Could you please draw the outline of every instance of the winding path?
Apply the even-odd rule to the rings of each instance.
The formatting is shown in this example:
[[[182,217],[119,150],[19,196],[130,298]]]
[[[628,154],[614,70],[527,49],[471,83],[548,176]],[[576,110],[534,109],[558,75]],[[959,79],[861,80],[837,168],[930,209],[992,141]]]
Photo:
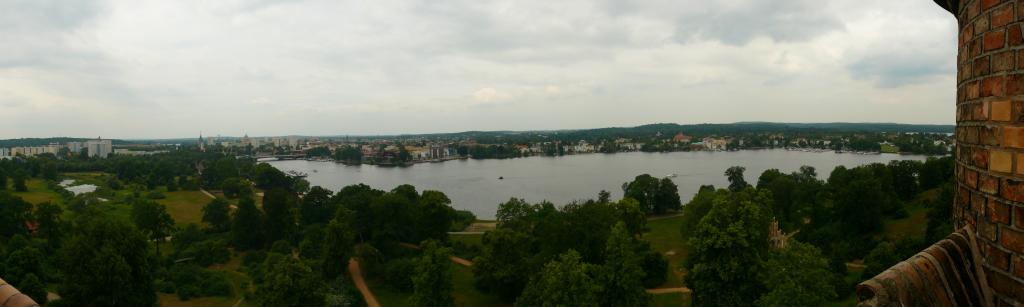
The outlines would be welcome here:
[[[680,287],[676,288],[664,288],[650,289],[646,289],[646,292],[650,294],[654,294],[681,293],[691,293],[692,291],[691,289],[684,287]]]
[[[359,263],[355,258],[350,258],[348,269],[354,284],[362,295],[368,307],[381,307],[381,306],[375,296],[370,290],[363,277]]]

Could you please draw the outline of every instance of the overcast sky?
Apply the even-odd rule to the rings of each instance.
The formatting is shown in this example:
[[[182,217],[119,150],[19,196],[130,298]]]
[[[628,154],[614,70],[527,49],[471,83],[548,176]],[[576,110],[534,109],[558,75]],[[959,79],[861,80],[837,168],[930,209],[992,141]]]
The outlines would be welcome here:
[[[948,124],[954,123],[956,32],[955,19],[929,0],[565,0],[551,1],[423,0],[419,1],[131,0],[116,1],[0,0],[0,138],[62,136],[128,138],[165,138],[204,135],[325,135],[590,128],[658,123],[722,123],[742,121],[808,122],[886,122]]]

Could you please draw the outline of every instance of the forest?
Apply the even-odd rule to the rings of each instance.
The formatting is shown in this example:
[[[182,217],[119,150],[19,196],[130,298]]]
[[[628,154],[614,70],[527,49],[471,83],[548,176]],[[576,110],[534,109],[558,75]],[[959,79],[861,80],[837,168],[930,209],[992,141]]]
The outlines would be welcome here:
[[[695,306],[819,305],[851,299],[853,284],[870,277],[950,233],[953,158],[932,158],[924,162],[900,161],[832,170],[824,181],[811,166],[789,173],[769,169],[748,184],[742,166],[722,170],[731,183],[726,187],[705,186],[684,205],[673,182],[643,174],[622,185],[625,197],[613,200],[607,191],[596,191],[595,198],[566,204],[530,203],[516,197],[499,205],[494,222],[478,220],[468,212],[455,210],[445,193],[403,185],[384,191],[360,184],[332,191],[288,175],[267,164],[214,153],[177,151],[149,156],[100,159],[76,156],[62,160],[49,155],[0,161],[0,276],[39,302],[56,297],[48,306],[150,306],[221,299],[253,306],[363,306],[364,298],[352,280],[354,262],[381,298],[398,297],[400,304],[415,306],[471,306],[467,293],[486,298],[490,305],[541,306],[644,306],[659,301],[648,289],[679,285],[691,291],[686,299]],[[891,222],[917,215],[927,221],[923,236],[891,236]],[[96,192],[74,195],[56,184],[66,178],[97,185]],[[484,221],[494,227],[468,241],[450,234]],[[663,221],[673,221],[671,243],[661,238]],[[660,249],[664,244],[680,246],[678,254]],[[468,272],[448,258],[469,261]],[[198,200],[179,200],[180,195],[198,195]],[[774,228],[785,236],[772,236]]]

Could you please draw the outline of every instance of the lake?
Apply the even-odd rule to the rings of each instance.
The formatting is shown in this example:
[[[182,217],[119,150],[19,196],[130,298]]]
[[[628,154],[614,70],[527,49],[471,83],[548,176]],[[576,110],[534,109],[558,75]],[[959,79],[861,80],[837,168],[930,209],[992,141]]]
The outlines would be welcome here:
[[[574,200],[596,198],[600,190],[608,190],[616,200],[623,195],[621,186],[638,175],[647,173],[660,178],[672,174],[679,175],[671,179],[679,186],[679,193],[684,204],[696,193],[701,185],[711,184],[725,188],[728,183],[723,173],[729,166],[746,166],[745,178],[754,185],[761,173],[767,169],[776,168],[786,173],[797,171],[803,164],[815,167],[820,178],[826,179],[834,167],[841,165],[849,167],[879,162],[886,163],[892,160],[925,160],[927,156],[887,154],[866,155],[846,153],[775,150],[749,150],[731,152],[699,152],[591,154],[554,157],[534,157],[498,160],[459,160],[436,163],[416,164],[408,167],[348,166],[339,163],[296,160],[267,162],[283,171],[296,171],[308,174],[307,180],[314,186],[320,186],[336,191],[347,185],[364,183],[378,189],[389,190],[401,184],[412,184],[418,191],[435,190],[444,192],[451,200],[453,208],[472,211],[478,218],[487,219],[493,218],[499,204],[513,197],[526,199],[531,202],[547,200],[560,206]]]

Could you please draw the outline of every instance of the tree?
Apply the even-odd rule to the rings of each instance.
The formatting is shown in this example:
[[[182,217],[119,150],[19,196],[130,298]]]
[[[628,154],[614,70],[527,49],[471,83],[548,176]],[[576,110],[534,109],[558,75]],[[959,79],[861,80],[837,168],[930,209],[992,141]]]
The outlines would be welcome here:
[[[415,273],[412,277],[414,291],[410,300],[412,306],[435,307],[451,307],[455,306],[452,294],[454,288],[452,282],[452,263],[450,259],[451,251],[441,246],[434,240],[425,242],[422,256],[418,259]]]
[[[625,198],[617,202],[611,203],[619,213],[619,219],[624,222],[627,230],[633,235],[638,235],[642,234],[647,224],[647,218],[645,212],[641,211],[639,203],[635,200],[630,198]]]
[[[697,306],[737,306],[749,304],[759,298],[764,293],[764,286],[755,278],[762,267],[762,258],[768,251],[768,241],[769,209],[771,205],[770,192],[751,189],[745,189],[716,200],[712,208],[705,217],[701,219],[689,242],[692,250],[686,264],[689,272],[686,276],[686,282],[694,292],[693,303]]]
[[[332,201],[332,192],[319,186],[310,188],[309,192],[304,195],[299,208],[301,221],[304,225],[328,223],[337,207]]]
[[[599,306],[601,286],[593,277],[595,269],[592,265],[582,262],[579,254],[571,250],[562,255],[557,259],[546,264],[538,275],[532,279],[516,302],[516,306]]]
[[[892,174],[893,182],[893,187],[897,195],[904,201],[908,201],[918,194],[920,188],[918,184],[918,179],[923,163],[911,160],[895,160],[890,162],[888,166]]]
[[[100,214],[81,220],[75,233],[63,247],[61,266],[63,277],[59,290],[62,300],[70,306],[155,306],[157,302],[152,273],[155,258],[144,235],[128,223]]]
[[[636,254],[634,238],[628,231],[624,223],[620,222],[614,226],[605,247],[605,262],[597,279],[602,288],[600,295],[601,306],[646,306],[650,299],[643,285],[645,274],[641,266],[642,258]]]
[[[27,192],[28,190],[27,185],[26,187],[27,173],[22,169],[17,169],[12,176],[14,188],[16,192]]]
[[[322,273],[326,279],[331,280],[343,273],[353,252],[355,243],[355,235],[352,227],[353,223],[353,214],[345,208],[340,208],[325,229],[323,252]]]
[[[715,190],[714,186],[701,186],[698,192],[688,204],[683,207],[682,213],[681,232],[684,238],[689,238],[699,224],[701,220],[712,208],[717,199],[726,197],[726,190]]]
[[[264,261],[264,274],[262,283],[258,284],[255,291],[255,305],[261,307],[298,306],[324,306],[326,284],[314,272],[300,260],[287,255],[272,254]]]
[[[631,182],[623,184],[623,186],[625,197],[634,199],[638,201],[642,209],[647,213],[653,213],[657,205],[656,203],[660,189],[660,181],[648,174],[643,174],[638,176]]]
[[[12,249],[5,259],[2,259],[4,277],[9,282],[15,285],[20,285],[28,275],[33,274],[38,276],[43,274],[43,268],[44,254],[38,249],[30,245]]]
[[[417,237],[414,240],[418,241],[426,239],[445,240],[453,222],[455,215],[455,210],[450,206],[451,201],[443,192],[428,190],[423,192],[418,202],[416,222],[417,230],[415,233]]]
[[[744,174],[746,168],[741,166],[734,166],[729,168],[725,171],[725,175],[730,183],[729,188],[730,192],[738,192],[744,189],[750,185],[745,181]]]
[[[677,211],[681,209],[681,202],[678,193],[678,188],[672,180],[668,178],[664,178],[659,182],[658,190],[654,198],[654,214],[663,214],[669,211]]]
[[[239,202],[238,207],[232,220],[231,229],[231,235],[233,244],[242,249],[253,249],[262,247],[265,241],[263,231],[262,212],[256,207],[253,199],[248,197],[242,197]]]
[[[17,234],[27,234],[26,222],[31,218],[31,209],[32,205],[18,197],[10,194],[5,191],[0,191],[0,237],[8,237]]]
[[[37,205],[34,215],[36,223],[38,227],[37,233],[42,237],[46,239],[49,246],[54,247],[60,246],[65,232],[66,226],[62,218],[63,210],[60,205],[54,204],[50,202],[44,202]]]
[[[862,280],[870,279],[898,263],[902,260],[897,253],[895,245],[887,241],[885,241],[877,245],[864,259],[865,268],[861,275]]]
[[[263,208],[265,216],[265,221],[264,225],[266,232],[267,239],[271,242],[279,240],[292,238],[295,233],[296,227],[296,218],[294,209],[296,196],[287,190],[279,188],[266,191],[263,201]]]
[[[245,179],[236,177],[232,177],[224,180],[221,185],[221,188],[225,196],[229,198],[235,198],[252,195],[253,192],[252,187],[252,183]]]
[[[821,306],[837,297],[835,290],[832,284],[833,273],[829,269],[829,263],[819,250],[812,245],[790,240],[785,249],[771,254],[766,261],[759,277],[769,291],[757,300],[757,306]]]
[[[265,190],[269,190],[277,188],[282,189],[291,189],[293,183],[291,178],[281,171],[274,167],[266,163],[260,163],[255,167],[254,174],[255,172],[254,179],[255,185],[260,188]]]
[[[46,304],[48,301],[46,286],[39,278],[36,274],[29,273],[22,278],[16,285],[21,292],[31,298],[37,303],[42,304]]]
[[[929,203],[930,210],[927,214],[928,223],[926,229],[926,243],[934,243],[944,238],[953,232],[952,215],[952,207],[954,195],[953,184],[947,183],[940,186],[939,191],[939,196]]]
[[[145,234],[152,240],[159,242],[163,242],[173,228],[174,224],[174,220],[167,212],[165,206],[150,200],[137,200],[132,204],[131,217],[137,228]],[[159,244],[157,244],[157,251],[159,254]]]
[[[0,168],[0,191],[3,191],[7,189],[8,181],[7,175],[3,168],[1,166]]]
[[[202,221],[208,224],[213,232],[223,232],[231,230],[230,203],[226,200],[222,198],[216,198],[202,208]]]
[[[510,301],[521,293],[527,282],[529,274],[534,270],[530,259],[535,255],[534,240],[529,235],[499,226],[496,230],[485,233],[481,241],[482,246],[480,255],[476,259],[472,267],[474,275],[476,287],[488,292],[495,293],[505,301]]]

